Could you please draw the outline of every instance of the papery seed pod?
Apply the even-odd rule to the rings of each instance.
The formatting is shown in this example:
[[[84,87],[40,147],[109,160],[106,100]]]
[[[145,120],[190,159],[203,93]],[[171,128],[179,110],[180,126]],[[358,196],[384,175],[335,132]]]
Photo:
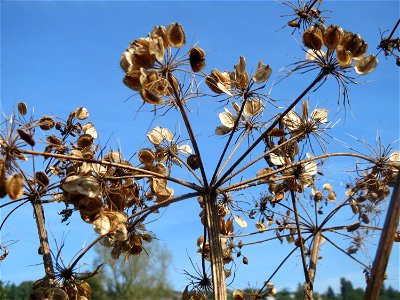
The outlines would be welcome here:
[[[264,65],[262,61],[260,60],[258,63],[257,68],[252,78],[256,83],[261,83],[266,82],[269,78],[272,72],[272,70],[270,66],[268,65]]]
[[[150,149],[149,148],[145,148],[145,149],[140,150],[138,156],[140,162],[145,165],[152,165],[154,161],[155,157],[155,153]]]
[[[106,215],[103,214],[101,215],[93,221],[93,227],[96,232],[102,235],[109,233],[111,229],[111,225],[110,220]]]
[[[254,98],[249,100],[245,103],[244,110],[244,115],[251,117],[256,115],[260,113],[262,111],[263,107],[261,100],[256,98]]]
[[[243,260],[243,264],[247,265],[249,262],[248,258],[247,257],[243,257],[242,262]]]
[[[83,120],[89,117],[89,115],[88,110],[84,107],[80,107],[75,110],[75,117],[80,120]]]
[[[399,56],[396,60],[396,65],[399,66],[400,66],[400,58]]]
[[[243,300],[245,299],[243,291],[239,289],[237,289],[233,291],[232,295],[234,300]]]
[[[54,120],[50,117],[48,116],[44,116],[39,119],[39,127],[43,130],[49,130],[53,128],[55,124]]]
[[[128,75],[127,75],[123,78],[123,82],[125,85],[133,90],[138,91],[140,91],[141,87],[142,86],[139,78],[141,73],[137,71],[136,72],[132,72]]]
[[[88,134],[82,134],[77,140],[77,146],[82,149],[89,148],[93,145],[93,140],[94,140],[92,136]]]
[[[348,50],[346,50],[343,46],[339,45],[336,49],[336,56],[338,61],[341,66],[341,67],[346,68],[352,65],[353,56],[352,53]]]
[[[15,200],[19,199],[23,194],[24,192],[24,180],[21,174],[15,174],[8,177],[5,184],[6,186],[6,191],[10,199]]]
[[[23,116],[27,114],[27,106],[25,102],[19,102],[17,106],[18,111],[22,116],[23,114]]]
[[[312,27],[308,29],[304,32],[302,37],[302,41],[305,46],[310,49],[319,50],[322,48],[323,44],[323,37],[321,31],[313,26]]]
[[[143,100],[148,103],[153,105],[157,105],[162,104],[166,101],[163,101],[161,97],[153,91],[143,88],[140,90],[140,94]]]
[[[340,42],[340,43],[343,47],[345,49],[351,52],[353,56],[353,59],[357,59],[361,57],[362,55],[366,53],[368,46],[364,40],[363,40],[359,34],[355,34],[350,32],[348,32],[344,34],[344,35]]]
[[[190,155],[189,155],[187,159],[187,164],[194,170],[198,169],[200,167],[200,163],[198,155],[194,154]]]
[[[350,232],[352,232],[358,229],[360,226],[361,225],[360,222],[356,222],[352,224],[347,227],[347,231]]]
[[[333,191],[333,188],[331,184],[329,183],[327,183],[323,185],[323,189],[329,192]]]
[[[17,132],[21,139],[25,141],[28,144],[33,147],[35,146],[35,142],[32,134],[28,134],[25,130],[21,129],[17,129]]]
[[[155,26],[152,31],[151,30],[150,36],[152,36],[156,35],[162,38],[163,40],[163,44],[166,49],[169,45],[168,43],[167,32],[166,28],[163,26]]]
[[[335,201],[336,199],[336,193],[333,191],[332,191],[328,194],[327,199],[330,201]]]
[[[372,53],[371,55],[365,56],[360,59],[357,63],[354,68],[356,72],[357,73],[361,75],[365,75],[370,73],[375,69],[378,64],[378,60],[376,58]]]
[[[199,236],[196,242],[197,246],[201,248],[203,247],[204,241],[204,236],[202,235],[200,236]]]
[[[97,138],[98,135],[96,130],[94,126],[91,122],[89,122],[85,123],[82,127],[82,130],[87,134],[93,137],[93,138]]]
[[[323,198],[323,196],[321,192],[319,191],[315,193],[314,197],[314,201],[318,202],[322,200]]]
[[[350,201],[350,206],[353,213],[353,214],[357,214],[361,211],[359,211],[359,207],[355,201],[353,200]]]
[[[82,298],[82,296],[88,298],[86,299],[90,299],[92,293],[91,288],[88,282],[84,281],[82,281],[78,286],[77,284],[77,288],[80,295]]]
[[[89,197],[84,197],[79,200],[79,201],[77,209],[79,209],[81,214],[81,216],[86,216],[92,219],[96,216],[101,212],[102,204],[103,204],[101,200],[102,199]]]
[[[339,26],[331,24],[326,30],[323,37],[324,42],[325,46],[329,49],[336,49],[337,47],[340,43],[340,41],[344,35],[343,29]]]
[[[165,49],[162,37],[155,35],[149,37],[149,53],[152,55],[154,55],[158,62],[162,62],[164,57]]]
[[[48,177],[45,172],[42,172],[40,171],[35,173],[35,178],[38,183],[43,186],[48,186],[50,182],[49,178]]]
[[[190,65],[193,71],[194,72],[198,72],[203,70],[206,64],[205,61],[205,53],[203,49],[199,47],[193,47],[195,48],[191,48],[189,54],[189,59]]]
[[[363,223],[368,224],[369,224],[370,220],[369,216],[367,214],[363,213],[360,215],[360,217]]]
[[[295,20],[291,20],[293,21],[289,21],[287,24],[288,26],[294,28],[298,28],[300,27],[298,22]]]
[[[180,48],[184,46],[186,42],[186,39],[185,34],[183,28],[180,24],[176,23],[171,23],[167,26],[166,31],[166,35],[168,39],[168,42],[169,46],[176,48]]]

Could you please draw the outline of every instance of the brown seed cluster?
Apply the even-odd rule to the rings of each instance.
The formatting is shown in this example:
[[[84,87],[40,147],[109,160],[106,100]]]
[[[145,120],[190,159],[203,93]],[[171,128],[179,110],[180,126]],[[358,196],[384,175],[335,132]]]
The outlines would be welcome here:
[[[378,61],[373,54],[365,55],[369,45],[362,39],[360,35],[344,30],[339,26],[333,24],[326,28],[324,24],[316,24],[305,30],[302,36],[302,40],[305,47],[309,48],[308,57],[311,60],[320,59],[324,59],[328,61],[330,56],[336,53],[336,59],[342,69],[348,68],[354,65],[354,69],[357,74],[364,75],[368,74],[376,68]],[[325,46],[327,50],[326,53],[321,50]]]

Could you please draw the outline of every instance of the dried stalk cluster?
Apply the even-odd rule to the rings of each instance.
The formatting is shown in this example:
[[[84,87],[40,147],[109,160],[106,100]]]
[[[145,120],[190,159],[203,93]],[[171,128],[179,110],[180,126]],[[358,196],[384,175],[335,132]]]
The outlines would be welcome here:
[[[368,45],[360,36],[335,25],[326,26],[316,1],[298,1],[297,5],[290,2],[283,3],[293,10],[294,19],[287,24],[300,32],[306,51],[306,59],[296,63],[290,73],[317,69],[320,75],[283,111],[275,106],[269,94],[264,91],[272,72],[269,65],[260,60],[253,74],[246,71],[246,60],[243,55],[230,71],[220,71],[214,68],[205,73],[205,51],[197,45],[184,52],[186,39],[183,27],[177,23],[154,27],[147,37],[134,40],[122,54],[120,64],[124,74],[124,84],[138,93],[144,102],[153,106],[171,106],[179,112],[185,126],[182,137],[161,126],[156,126],[147,133],[148,145],[138,149],[136,159],[126,160],[120,151],[109,150],[107,154],[97,143],[98,134],[92,122],[85,121],[89,116],[87,109],[81,106],[70,113],[66,121],[54,116],[28,117],[28,106],[22,102],[17,105],[18,113],[6,119],[0,138],[0,197],[12,200],[1,206],[31,203],[34,209],[46,275],[35,283],[30,299],[91,299],[91,289],[86,279],[99,271],[81,275],[75,268],[78,262],[96,242],[110,249],[110,255],[115,259],[138,255],[153,238],[144,225],[147,218],[160,208],[182,200],[197,197],[200,209],[199,220],[205,229],[197,241],[197,252],[201,255],[202,269],[194,267],[196,275],[185,272],[189,280],[181,299],[207,299],[208,293],[213,293],[215,299],[226,299],[226,279],[239,263],[245,265],[252,263],[246,255],[247,246],[273,241],[288,245],[291,251],[258,289],[248,292],[237,289],[233,293],[234,300],[257,299],[278,293],[272,279],[283,263],[294,253],[300,253],[304,275],[304,299],[313,299],[314,282],[321,243],[328,243],[362,266],[368,275],[371,267],[354,256],[370,230],[382,230],[377,218],[398,177],[400,166],[400,152],[384,146],[378,141],[378,150],[366,145],[373,155],[365,155],[358,151],[331,153],[325,147],[333,124],[328,121],[328,109],[316,108],[310,112],[309,101],[303,99],[317,84],[322,85],[331,74],[339,84],[339,93],[348,101],[347,85],[356,81],[346,74],[353,70],[360,75],[367,75],[376,68],[378,61],[374,55],[366,55]],[[61,213],[64,223],[75,212],[100,235],[67,267],[60,261],[61,249],[55,254],[49,247],[43,208],[51,202],[63,202],[66,208]],[[219,95],[228,104],[218,115],[220,123],[215,129],[215,134],[227,140],[210,181],[188,115],[190,98]],[[365,165],[355,163],[356,176],[343,196],[332,183],[319,181],[324,178],[322,171],[324,160],[342,156],[362,160]],[[189,172],[196,183],[171,176],[177,166]],[[38,157],[43,157],[43,169],[29,174],[24,165],[27,161],[37,166]],[[349,208],[357,221],[348,225],[348,219],[340,218],[341,208]],[[350,239],[349,248],[345,248],[334,239],[343,236]],[[6,258],[9,249],[0,244],[1,260]],[[272,118],[265,118],[264,112],[276,110]],[[198,79],[208,87],[202,92]],[[184,188],[191,192],[176,196]],[[190,84],[177,79],[189,77]],[[258,194],[252,201],[248,195]],[[41,130],[45,138],[38,137]],[[295,108],[299,102],[302,109]]]

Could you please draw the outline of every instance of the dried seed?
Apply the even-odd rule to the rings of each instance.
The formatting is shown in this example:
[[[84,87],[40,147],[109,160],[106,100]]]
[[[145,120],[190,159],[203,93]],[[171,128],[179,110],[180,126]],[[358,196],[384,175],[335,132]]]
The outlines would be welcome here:
[[[17,108],[18,108],[18,112],[22,115],[26,115],[27,113],[27,106],[25,102],[19,102]]]
[[[53,128],[55,124],[54,120],[50,117],[48,116],[44,116],[39,119],[39,127],[43,130],[49,130]]]
[[[194,170],[198,169],[200,167],[200,163],[198,155],[194,154],[190,155],[189,155],[187,159],[187,164]]]
[[[335,49],[339,45],[340,41],[344,35],[343,29],[339,26],[331,24],[326,30],[323,38],[325,46],[329,49]]]
[[[315,50],[319,50],[322,48],[323,44],[323,38],[322,34],[320,30],[312,26],[312,27],[306,30],[303,34],[302,39],[303,43],[307,48]]]
[[[25,130],[21,129],[17,129],[17,132],[22,140],[23,140],[31,146],[33,147],[35,146],[35,142],[32,134],[28,134]]]
[[[166,35],[168,39],[168,42],[169,46],[176,48],[180,48],[184,46],[186,42],[186,39],[185,34],[183,28],[180,24],[176,23],[171,23],[167,26],[166,31]]]
[[[193,71],[194,72],[198,72],[203,70],[206,64],[205,61],[205,53],[203,49],[199,47],[193,47],[195,48],[191,48],[189,54],[189,59],[191,67]]]
[[[376,58],[372,53],[371,55],[365,56],[363,57],[359,60],[354,68],[356,72],[357,73],[361,75],[365,75],[370,73],[375,69],[378,64],[378,60]]]
[[[5,184],[6,186],[6,191],[10,199],[15,200],[19,199],[23,194],[24,192],[24,180],[21,174],[15,174],[8,177]]]
[[[35,178],[39,184],[43,185],[44,186],[48,186],[50,181],[48,177],[45,172],[42,172],[40,171],[35,173]]]

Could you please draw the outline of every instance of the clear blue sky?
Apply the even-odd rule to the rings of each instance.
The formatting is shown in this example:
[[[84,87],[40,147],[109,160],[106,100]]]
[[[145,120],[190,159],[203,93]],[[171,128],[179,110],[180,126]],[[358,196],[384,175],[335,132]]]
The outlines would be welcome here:
[[[69,112],[80,106],[87,107],[99,134],[99,143],[104,144],[109,140],[110,147],[121,148],[128,158],[147,142],[145,133],[155,125],[174,128],[183,127],[174,117],[158,118],[150,125],[153,116],[147,105],[136,115],[141,103],[139,97],[122,84],[123,73],[119,66],[119,57],[130,41],[145,36],[156,25],[165,25],[175,20],[184,26],[188,44],[198,43],[207,53],[207,72],[214,68],[221,70],[232,70],[240,55],[247,57],[247,70],[254,70],[259,59],[271,65],[273,72],[269,84],[281,76],[279,70],[304,55],[299,46],[301,42],[298,34],[290,35],[290,29],[280,29],[290,19],[279,16],[290,13],[289,9],[275,1],[241,2],[180,2],[42,1],[1,1],[1,111],[7,114],[22,100],[35,110],[35,115],[52,114],[67,118]],[[358,79],[365,84],[350,87],[351,109],[345,116],[343,108],[337,109],[337,89],[332,80],[309,97],[311,108],[318,106],[330,109],[332,121],[341,120],[331,133],[341,140],[352,143],[348,133],[374,144],[377,131],[385,144],[399,139],[399,71],[392,59],[386,60],[381,53],[379,66],[371,75]],[[200,258],[196,256],[196,238],[203,233],[198,217],[199,207],[194,199],[169,207],[157,222],[149,224],[149,228],[168,246],[173,255],[169,278],[176,289],[184,289],[185,279],[179,270],[191,268],[186,251],[200,264]],[[370,45],[369,52],[374,53],[380,37],[379,30],[391,29],[399,17],[399,1],[323,1],[322,9],[334,11],[326,12],[328,24],[336,24],[361,35]],[[41,257],[36,254],[37,242],[31,207],[27,206],[14,213],[1,233],[3,241],[19,240],[10,250],[10,256],[1,263],[1,280],[19,283],[24,280],[33,280],[42,276]],[[215,98],[207,98],[191,103],[193,123],[207,167],[211,170],[215,162],[215,148],[224,141],[213,135],[214,127],[218,125],[218,114],[223,108],[223,103],[215,103]],[[277,242],[244,251],[251,264],[239,267],[234,287],[259,286],[289,249],[281,246]],[[337,288],[341,275],[350,279],[358,286],[364,286],[362,269],[327,245],[322,248],[323,259],[318,268],[319,283],[316,290],[324,291],[329,284]],[[71,245],[65,254],[66,263],[85,244],[96,238],[92,228],[76,217],[68,227],[60,223],[58,213],[60,207],[46,211],[46,221],[57,240],[68,232],[67,241]],[[281,102],[283,106],[300,93],[315,74],[296,76],[280,83],[272,91],[272,98],[286,100]],[[294,256],[273,280],[279,288],[293,288],[302,280],[299,256]],[[399,247],[395,246],[389,268],[389,284],[399,289]],[[337,170],[350,167],[348,161],[330,161],[327,165]],[[348,175],[331,171],[336,184],[341,185],[339,178],[348,180]],[[328,146],[334,151],[344,150],[343,145],[331,141]],[[373,244],[368,256],[374,257]],[[91,265],[92,257],[88,256],[86,262]],[[7,210],[3,209],[0,216],[5,217]],[[258,196],[248,194],[247,199]]]

